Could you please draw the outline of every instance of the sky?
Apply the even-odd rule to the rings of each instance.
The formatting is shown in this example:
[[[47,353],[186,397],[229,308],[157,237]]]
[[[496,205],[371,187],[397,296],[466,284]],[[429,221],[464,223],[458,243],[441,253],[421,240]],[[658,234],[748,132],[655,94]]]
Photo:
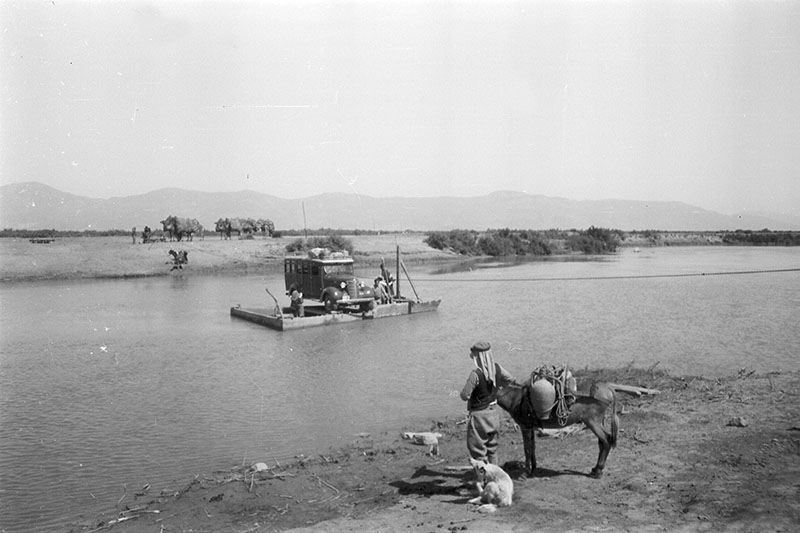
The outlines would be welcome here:
[[[98,198],[142,194],[168,186],[210,192],[252,190],[290,199],[334,191],[379,197],[479,196],[500,190],[584,200],[613,199],[683,202],[723,213],[753,212],[800,213],[800,1],[379,1],[210,2],[206,1],[100,2],[0,0],[0,185],[35,180],[69,193]]]

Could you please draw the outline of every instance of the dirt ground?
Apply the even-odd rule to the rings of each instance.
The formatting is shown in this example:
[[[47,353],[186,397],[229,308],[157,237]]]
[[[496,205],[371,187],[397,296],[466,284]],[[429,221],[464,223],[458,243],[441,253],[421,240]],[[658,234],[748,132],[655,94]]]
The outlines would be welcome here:
[[[583,390],[593,381],[607,381],[658,389],[660,394],[637,397],[619,392],[620,437],[618,446],[610,453],[603,479],[587,477],[597,457],[597,440],[588,430],[563,438],[537,437],[538,470],[529,478],[521,472],[522,446],[520,433],[507,418],[501,434],[500,460],[515,482],[513,505],[487,514],[466,501],[473,496],[472,473],[468,470],[463,424],[458,420],[427,421],[394,433],[354,436],[350,446],[298,459],[292,464],[268,464],[268,470],[256,474],[248,464],[223,472],[209,472],[161,494],[146,493],[124,501],[104,515],[68,530],[72,533],[110,530],[114,532],[268,532],[277,531],[317,532],[595,531],[753,531],[796,531],[800,520],[800,373],[755,374],[744,369],[727,379],[677,378],[649,369],[625,369],[578,372],[579,385]],[[401,439],[401,431],[430,431],[442,432],[439,457],[428,456],[428,448]]]

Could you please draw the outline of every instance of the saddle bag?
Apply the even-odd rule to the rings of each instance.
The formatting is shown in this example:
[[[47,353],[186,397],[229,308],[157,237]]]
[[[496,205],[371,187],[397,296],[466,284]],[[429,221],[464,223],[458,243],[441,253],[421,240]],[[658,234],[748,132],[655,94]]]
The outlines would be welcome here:
[[[553,366],[542,366],[532,373],[530,379],[530,401],[538,419],[544,422],[551,420],[561,426],[565,425],[575,401],[577,388],[576,381],[567,367],[557,368]]]
[[[552,410],[556,403],[556,393],[555,388],[549,380],[545,379],[537,379],[531,383],[530,392],[531,406],[538,419],[544,421],[550,418]]]

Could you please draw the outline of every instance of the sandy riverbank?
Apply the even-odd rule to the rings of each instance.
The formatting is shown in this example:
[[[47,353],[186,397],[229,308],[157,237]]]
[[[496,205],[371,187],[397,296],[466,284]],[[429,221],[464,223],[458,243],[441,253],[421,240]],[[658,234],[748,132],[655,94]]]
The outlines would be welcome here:
[[[279,267],[286,248],[297,237],[238,239],[222,240],[216,235],[211,234],[202,240],[141,244],[139,237],[134,245],[129,237],[57,237],[53,242],[35,244],[24,238],[0,238],[0,280],[7,282],[55,279],[90,279],[161,276],[170,275],[171,261],[169,250],[187,251],[189,262],[181,273],[212,274],[259,274]],[[363,266],[378,265],[382,257],[392,264],[399,245],[405,264],[469,260],[452,252],[437,250],[424,243],[426,235],[422,233],[390,234],[379,235],[358,235],[346,236],[354,245],[356,263]],[[713,233],[676,232],[660,234],[655,241],[642,234],[630,234],[621,244],[621,248],[674,246],[722,245],[721,235]]]
[[[537,438],[538,472],[526,479],[516,462],[523,457],[520,434],[507,419],[501,435],[501,461],[514,480],[515,493],[513,505],[488,515],[466,502],[472,494],[462,425],[457,420],[422,421],[393,433],[353,435],[351,444],[341,449],[324,451],[313,457],[300,457],[292,464],[279,464],[263,458],[269,469],[255,474],[249,465],[234,465],[225,472],[206,472],[159,494],[146,493],[124,499],[105,515],[69,526],[72,533],[111,529],[117,532],[265,532],[280,531],[317,532],[564,531],[794,531],[800,520],[799,488],[800,470],[800,376],[796,373],[753,374],[743,371],[726,379],[678,378],[647,370],[619,369],[601,373],[584,371],[578,375],[583,387],[596,378],[660,389],[659,395],[636,398],[620,393],[621,434],[618,447],[611,452],[603,479],[597,480],[586,476],[596,460],[597,441],[589,431],[562,438]],[[428,431],[442,432],[439,458],[427,455],[427,447],[416,446],[400,438],[401,431]]]
[[[0,280],[7,281],[141,277],[170,275],[171,261],[169,250],[188,251],[188,263],[181,272],[188,274],[256,274],[279,268],[287,245],[296,238],[265,238],[221,240],[217,237],[209,237],[191,242],[160,242],[148,244],[133,244],[130,238],[114,237],[81,237],[59,238],[49,244],[34,244],[25,239],[0,239]],[[421,234],[390,234],[382,235],[347,236],[354,243],[356,261],[361,265],[378,265],[382,256],[393,263],[397,246],[401,249],[404,263],[444,261],[458,258],[453,254],[432,249],[423,242],[425,236]]]

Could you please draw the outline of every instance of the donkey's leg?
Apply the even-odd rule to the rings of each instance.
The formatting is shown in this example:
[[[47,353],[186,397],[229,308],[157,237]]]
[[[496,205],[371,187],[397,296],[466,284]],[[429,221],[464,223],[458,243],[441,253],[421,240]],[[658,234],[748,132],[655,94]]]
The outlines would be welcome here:
[[[597,462],[596,466],[591,471],[590,476],[594,478],[602,478],[605,463],[611,447],[611,444],[609,443],[608,436],[602,424],[598,424],[595,420],[586,421],[587,426],[597,437],[599,450]]]
[[[531,476],[536,468],[535,445],[535,436],[533,428],[529,428],[521,427],[525,457],[525,471]]]

